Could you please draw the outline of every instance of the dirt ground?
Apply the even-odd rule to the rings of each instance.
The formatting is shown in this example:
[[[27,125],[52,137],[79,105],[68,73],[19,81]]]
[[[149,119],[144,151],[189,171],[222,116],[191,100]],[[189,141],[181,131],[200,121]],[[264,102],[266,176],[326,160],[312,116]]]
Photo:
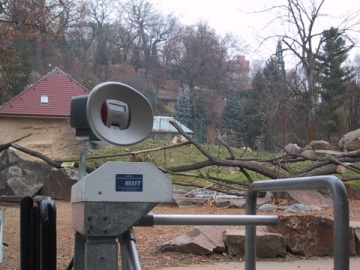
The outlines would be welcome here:
[[[155,226],[153,227],[138,227],[134,228],[137,241],[137,248],[141,264],[143,270],[157,269],[164,267],[181,266],[193,264],[202,264],[220,262],[233,262],[240,259],[230,257],[225,254],[220,254],[208,256],[203,256],[187,255],[169,252],[154,255],[153,251],[156,246],[174,238],[191,229],[193,226]],[[73,244],[74,232],[71,226],[71,203],[60,201],[56,201],[57,213],[57,269],[66,269],[73,255]],[[3,242],[9,245],[4,251],[4,261],[0,265],[0,269],[9,270],[15,270],[20,269],[20,264],[19,259],[20,255],[19,242],[20,236],[19,209],[15,208],[2,208],[5,218],[3,237]],[[154,208],[152,212],[158,214],[244,214],[244,209],[234,209],[218,208],[210,204],[203,207],[180,208],[172,205],[160,205]],[[360,221],[360,201],[350,201],[350,220]],[[310,214],[328,217],[333,217],[333,208],[327,208],[320,211],[314,211]],[[285,259],[280,260],[288,261],[293,260],[295,256],[289,255]],[[259,210],[257,214],[280,214],[271,212],[263,213]],[[233,225],[230,229],[234,229]]]

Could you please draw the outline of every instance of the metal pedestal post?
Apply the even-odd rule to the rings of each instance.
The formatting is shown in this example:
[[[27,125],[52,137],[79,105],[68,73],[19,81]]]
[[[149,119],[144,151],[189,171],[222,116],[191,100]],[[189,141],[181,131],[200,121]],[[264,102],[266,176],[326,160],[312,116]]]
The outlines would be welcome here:
[[[107,269],[111,269],[118,270],[118,245],[115,237],[85,237],[77,232],[75,235],[74,270],[90,270]]]
[[[81,234],[76,232],[75,234],[74,243],[74,249],[73,266],[75,270],[85,270],[85,249],[86,237]]]
[[[85,252],[86,250],[85,259],[85,266],[86,270],[91,270],[91,269],[95,270],[102,269],[111,269],[118,270],[118,260],[117,262],[118,254],[118,246],[115,238],[110,237],[106,238],[98,237],[88,237],[85,246]]]
[[[119,238],[121,253],[122,270],[141,270],[141,267],[136,247],[135,242],[136,242],[134,233],[132,228],[130,228],[130,229],[120,236]]]

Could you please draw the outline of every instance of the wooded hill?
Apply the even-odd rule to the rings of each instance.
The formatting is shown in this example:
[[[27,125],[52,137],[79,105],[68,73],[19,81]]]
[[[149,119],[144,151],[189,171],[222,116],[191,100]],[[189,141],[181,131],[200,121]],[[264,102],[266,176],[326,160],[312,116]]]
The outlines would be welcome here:
[[[296,1],[287,0],[282,8],[283,14],[291,14],[286,19],[295,34],[291,36],[291,31],[277,34],[278,45],[263,65],[250,69],[249,63],[242,55],[246,55],[246,42],[234,34],[220,35],[203,20],[194,25],[182,25],[174,14],[162,14],[150,1],[140,0],[117,1],[113,0],[94,1],[48,0],[39,1],[29,0],[5,1],[0,2],[0,63],[0,105],[22,91],[26,85],[30,84],[57,66],[90,89],[100,82],[112,80],[124,82],[144,93],[153,105],[156,114],[169,115],[179,114],[179,110],[190,110],[189,127],[194,130],[198,140],[214,142],[217,127],[233,146],[246,146],[274,151],[290,142],[305,145],[314,139],[325,139],[332,142],[337,142],[341,135],[359,126],[359,86],[354,78],[356,74],[353,67],[344,65],[349,52],[356,45],[347,33],[352,29],[335,26],[316,32],[312,26],[317,23],[324,0],[311,8]],[[159,99],[161,93],[167,92],[184,93],[190,94],[189,108],[170,106]],[[298,65],[289,69],[285,67],[283,52],[291,52]],[[353,15],[343,21],[358,17]],[[284,15],[275,18],[285,20]],[[319,41],[312,37],[321,37]]]

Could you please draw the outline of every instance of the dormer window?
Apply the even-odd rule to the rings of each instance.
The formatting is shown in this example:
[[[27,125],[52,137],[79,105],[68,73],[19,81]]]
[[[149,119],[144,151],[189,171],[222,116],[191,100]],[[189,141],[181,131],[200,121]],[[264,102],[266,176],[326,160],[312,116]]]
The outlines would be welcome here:
[[[49,103],[49,99],[48,95],[41,95],[40,99],[40,103],[43,104],[48,104]]]

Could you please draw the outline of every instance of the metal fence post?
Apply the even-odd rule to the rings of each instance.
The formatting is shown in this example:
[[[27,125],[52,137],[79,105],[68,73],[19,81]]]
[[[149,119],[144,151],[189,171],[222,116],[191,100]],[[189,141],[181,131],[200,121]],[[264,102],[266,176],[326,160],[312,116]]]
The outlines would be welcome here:
[[[37,225],[39,229],[39,242],[40,248],[39,252],[40,270],[56,270],[57,261],[56,252],[56,208],[55,203],[53,199],[49,197],[36,196],[33,201],[37,202],[39,211],[39,224]]]
[[[347,192],[343,182],[335,176],[329,175],[331,176],[320,176],[272,180],[258,181],[251,184],[247,193],[246,210],[247,215],[256,215],[256,206],[257,192],[274,191],[300,190],[321,189],[328,188],[333,194],[334,216],[334,270],[349,270],[349,208]],[[245,270],[255,270],[256,252],[256,226],[248,225],[245,230]]]
[[[31,258],[31,219],[33,204],[33,199],[28,196],[21,199],[20,204],[20,247],[21,245],[20,252],[20,266],[22,270],[28,270],[33,269],[33,261]]]

